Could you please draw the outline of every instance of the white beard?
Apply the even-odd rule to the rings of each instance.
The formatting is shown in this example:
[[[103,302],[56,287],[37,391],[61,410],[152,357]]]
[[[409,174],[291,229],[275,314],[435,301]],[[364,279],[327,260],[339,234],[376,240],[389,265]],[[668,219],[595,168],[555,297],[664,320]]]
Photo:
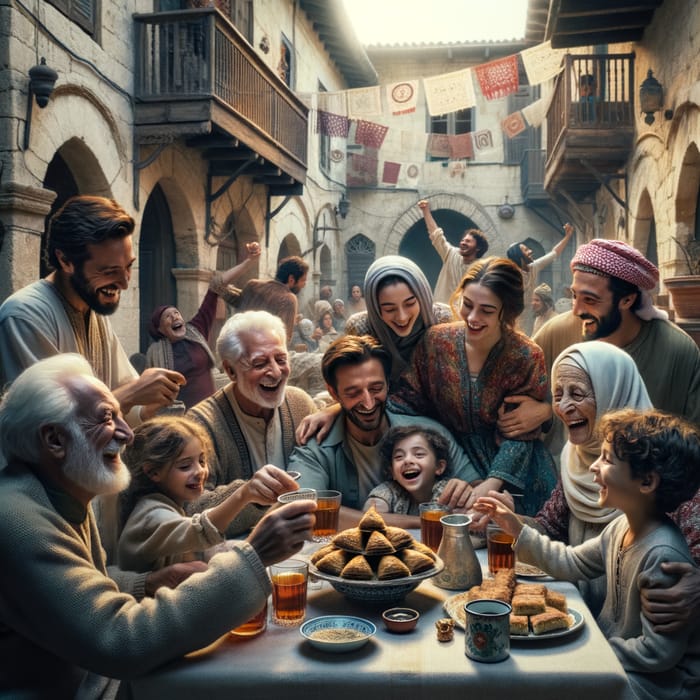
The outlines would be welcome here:
[[[87,439],[83,432],[71,424],[68,429],[70,438],[66,453],[66,459],[63,468],[64,476],[69,480],[84,490],[94,495],[116,494],[127,488],[131,479],[131,474],[123,461],[119,460],[120,465],[115,472],[104,464],[102,451],[96,449]],[[112,449],[116,446],[110,443],[106,449]]]

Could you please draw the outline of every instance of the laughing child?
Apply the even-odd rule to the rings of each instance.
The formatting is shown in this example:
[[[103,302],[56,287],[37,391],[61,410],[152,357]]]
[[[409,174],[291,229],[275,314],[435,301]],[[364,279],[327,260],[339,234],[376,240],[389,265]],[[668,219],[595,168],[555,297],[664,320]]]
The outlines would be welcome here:
[[[122,525],[117,554],[120,569],[138,572],[157,570],[171,564],[205,558],[204,550],[224,542],[224,531],[243,508],[250,503],[269,505],[275,503],[278,493],[299,488],[293,479],[280,469],[268,464],[255,473],[253,477],[215,506],[190,517],[185,513],[185,505],[198,499],[203,493],[209,470],[207,460],[212,448],[208,435],[199,424],[186,417],[156,417],[135,428],[133,442],[125,449],[124,460],[133,476],[130,486],[121,496],[120,521]]]
[[[680,632],[659,634],[641,612],[640,588],[670,585],[675,580],[660,569],[663,562],[693,562],[683,535],[666,515],[694,496],[700,484],[700,435],[695,427],[681,419],[656,411],[641,412],[627,409],[607,414],[601,421],[601,433],[604,437],[600,456],[589,468],[600,488],[599,506],[619,509],[624,514],[609,523],[600,535],[574,547],[555,542],[525,524],[511,511],[494,498],[484,497],[477,500],[474,508],[487,514],[517,539],[514,546],[518,559],[541,567],[557,578],[573,581],[606,575],[607,583],[605,603],[597,621],[628,675],[631,686],[639,700],[689,700],[698,698],[700,690],[700,631],[687,624]]]
[[[449,482],[449,478],[439,478],[447,471],[449,451],[448,444],[444,437],[431,429],[415,425],[393,427],[388,431],[381,444],[380,451],[388,480],[380,484],[370,492],[364,506],[365,511],[373,504],[378,512],[419,515],[419,503],[437,500]]]

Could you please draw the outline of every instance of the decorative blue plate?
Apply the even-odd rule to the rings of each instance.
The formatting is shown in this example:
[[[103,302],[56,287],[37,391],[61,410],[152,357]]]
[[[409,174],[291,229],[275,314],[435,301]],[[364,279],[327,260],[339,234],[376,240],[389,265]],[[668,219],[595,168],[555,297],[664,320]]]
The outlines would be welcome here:
[[[313,618],[303,623],[300,629],[300,633],[313,646],[324,651],[334,653],[343,653],[352,651],[361,648],[376,632],[376,626],[368,620],[358,617],[343,615],[329,615]]]

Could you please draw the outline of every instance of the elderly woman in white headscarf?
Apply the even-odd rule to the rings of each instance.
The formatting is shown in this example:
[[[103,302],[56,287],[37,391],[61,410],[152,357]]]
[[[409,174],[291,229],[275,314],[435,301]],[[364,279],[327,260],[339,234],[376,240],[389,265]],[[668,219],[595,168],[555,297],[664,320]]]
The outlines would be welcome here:
[[[652,407],[645,385],[632,358],[624,351],[604,341],[589,341],[572,345],[561,353],[554,362],[552,370],[552,388],[554,411],[565,427],[569,437],[561,453],[561,478],[551,496],[530,523],[554,539],[576,545],[597,535],[613,519],[619,515],[619,511],[598,506],[600,487],[594,483],[589,467],[600,455],[602,436],[597,433],[598,422],[607,411],[628,407],[641,410]],[[605,596],[605,582],[599,579],[591,582],[581,582],[580,587],[592,610],[597,611]]]

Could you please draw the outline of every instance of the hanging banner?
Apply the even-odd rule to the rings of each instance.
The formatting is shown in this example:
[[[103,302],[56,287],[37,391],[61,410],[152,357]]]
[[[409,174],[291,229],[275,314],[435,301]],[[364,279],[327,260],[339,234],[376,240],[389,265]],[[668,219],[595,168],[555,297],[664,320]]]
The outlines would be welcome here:
[[[476,100],[471,69],[465,69],[459,71],[423,79],[428,111],[431,116],[437,116],[472,107],[476,105]]]
[[[509,115],[501,121],[501,125],[504,132],[510,139],[523,132],[527,127],[521,111],[519,111]]]
[[[381,147],[388,130],[386,126],[372,122],[362,120],[358,120],[356,125],[355,138],[355,143],[378,149]]]
[[[520,53],[530,85],[536,85],[542,83],[558,74],[563,69],[562,62],[562,58],[566,51],[559,49],[552,49],[550,40],[542,44],[526,49]]]
[[[410,80],[394,83],[387,86],[386,90],[387,102],[389,106],[390,113],[394,116],[416,112],[417,103],[418,85],[418,80]]]
[[[500,99],[516,92],[519,86],[517,55],[512,55],[475,67],[474,70],[482,93],[487,100]]]
[[[347,96],[347,111],[350,118],[356,119],[382,116],[381,97],[381,90],[380,86],[367,87],[349,90],[346,92]]]

